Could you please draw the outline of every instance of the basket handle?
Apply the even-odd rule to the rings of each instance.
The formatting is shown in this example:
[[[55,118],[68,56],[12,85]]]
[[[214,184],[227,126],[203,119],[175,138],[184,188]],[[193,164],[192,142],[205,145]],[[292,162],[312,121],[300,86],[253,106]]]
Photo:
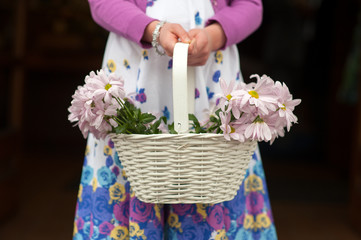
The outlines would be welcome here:
[[[179,133],[185,133],[189,130],[189,126],[188,113],[194,113],[195,86],[195,71],[194,67],[187,67],[188,49],[189,44],[181,43],[176,43],[174,48],[173,55],[173,68],[172,72],[173,86],[173,104],[174,126],[175,130]]]

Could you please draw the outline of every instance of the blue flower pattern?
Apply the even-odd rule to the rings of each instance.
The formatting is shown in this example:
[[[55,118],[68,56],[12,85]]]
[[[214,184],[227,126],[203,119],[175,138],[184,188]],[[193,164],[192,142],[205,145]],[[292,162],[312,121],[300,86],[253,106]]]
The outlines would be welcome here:
[[[170,117],[170,113],[167,106],[166,105],[162,111],[163,113],[163,117],[164,115],[167,119],[168,121]]]
[[[211,92],[210,88],[208,87],[206,87],[206,89],[208,97],[209,100],[213,98],[214,94],[214,92]]]
[[[146,93],[145,95],[145,90],[146,89],[142,88],[141,89],[140,88],[138,92],[137,90],[136,101],[140,101],[138,102],[142,103],[146,102],[147,98]]]
[[[153,3],[157,0],[147,0],[147,5],[145,6],[150,7],[151,7],[155,4]]]
[[[198,27],[199,26],[202,24],[202,20],[200,16],[199,11],[197,11],[195,15],[195,23]]]
[[[214,72],[212,80],[214,81],[212,82],[218,83],[219,81],[220,76],[221,78],[221,74],[220,70],[218,70]]]

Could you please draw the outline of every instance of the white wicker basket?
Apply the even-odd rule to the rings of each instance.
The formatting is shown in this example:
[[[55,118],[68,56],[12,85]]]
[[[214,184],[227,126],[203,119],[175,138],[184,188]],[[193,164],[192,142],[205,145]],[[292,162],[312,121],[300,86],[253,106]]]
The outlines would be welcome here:
[[[222,134],[194,134],[182,133],[180,134],[159,134],[149,135],[133,134],[129,135],[121,134],[110,134],[119,156],[132,189],[139,200],[149,203],[175,204],[180,203],[217,203],[233,199],[243,180],[251,158],[258,143],[252,142],[241,143],[237,141],[226,141]],[[174,121],[179,127],[177,132],[185,132],[188,128],[188,112],[192,112],[194,97],[194,85],[193,74],[189,72],[187,78],[187,45],[181,44],[176,44],[173,59],[173,89]],[[185,104],[186,99],[190,105]]]

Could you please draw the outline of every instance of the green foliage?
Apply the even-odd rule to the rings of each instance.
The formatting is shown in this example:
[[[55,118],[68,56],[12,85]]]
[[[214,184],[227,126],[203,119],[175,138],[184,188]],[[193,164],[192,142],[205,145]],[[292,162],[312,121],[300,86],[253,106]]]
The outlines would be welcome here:
[[[121,105],[121,108],[117,110],[117,116],[112,118],[118,123],[118,126],[113,128],[113,132],[120,134],[158,134],[162,132],[158,128],[163,120],[166,125],[166,118],[164,117],[159,118],[157,121],[155,116],[149,113],[142,113],[140,109],[134,106],[133,104],[126,100],[122,103],[119,99],[118,101]]]
[[[218,109],[215,113],[215,115],[211,115],[209,121],[205,124],[202,126],[194,114],[189,114],[189,119],[191,122],[191,124],[193,131],[191,132],[196,133],[222,133],[222,130],[220,129],[221,123],[222,125],[219,115],[219,111],[220,113],[221,109]]]
[[[167,126],[167,118],[163,116],[156,120],[156,118],[153,114],[149,113],[142,113],[140,109],[135,106],[127,100],[123,101],[117,98],[118,103],[120,104],[121,108],[117,110],[117,116],[111,118],[118,123],[118,127],[113,127],[112,132],[119,134],[161,134],[162,132],[159,128],[162,122]],[[212,115],[209,120],[206,124],[202,126],[194,114],[189,114],[189,118],[191,126],[191,133],[221,133],[221,121],[219,116],[220,108],[215,113],[215,115]],[[168,125],[168,132],[171,134],[177,134],[177,132],[174,128],[174,123]]]
[[[170,134],[177,134],[177,131],[175,131],[174,126],[174,121],[172,124],[168,125],[168,130]]]
[[[201,126],[198,120],[194,114],[189,114],[188,117],[189,115],[189,119],[191,122],[192,128],[194,131],[194,133],[206,133],[206,129]]]

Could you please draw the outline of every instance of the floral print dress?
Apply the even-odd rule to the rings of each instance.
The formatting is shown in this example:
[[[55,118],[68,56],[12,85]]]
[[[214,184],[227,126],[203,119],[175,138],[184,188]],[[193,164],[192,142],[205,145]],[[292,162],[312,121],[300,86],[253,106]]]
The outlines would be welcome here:
[[[169,205],[144,203],[137,199],[132,191],[130,184],[122,167],[121,160],[114,147],[114,143],[108,138],[100,140],[89,134],[76,207],[73,240],[80,240],[113,240],[138,239],[136,240],[187,239],[206,240],[210,239],[219,240],[233,239],[242,240],[273,240],[277,239],[263,168],[258,149],[254,154],[244,180],[236,196],[233,200],[217,204],[175,204]],[[136,44],[110,32],[104,57],[103,67],[106,71],[119,73],[125,80],[125,89],[134,102],[144,111],[148,111],[160,116],[165,116],[172,123],[172,106],[171,83],[172,60],[170,57],[157,55],[153,49],[143,49]],[[240,73],[237,46],[231,46],[223,50],[214,52],[209,58],[205,66],[196,68],[195,111],[198,118],[204,120],[207,116],[209,110],[217,104],[217,95],[220,91],[219,76],[228,81],[235,79],[242,82],[242,77]],[[204,27],[206,20],[214,14],[210,1],[206,0],[195,1],[187,0],[147,0],[147,15],[158,19],[181,24],[187,30],[198,27]]]

